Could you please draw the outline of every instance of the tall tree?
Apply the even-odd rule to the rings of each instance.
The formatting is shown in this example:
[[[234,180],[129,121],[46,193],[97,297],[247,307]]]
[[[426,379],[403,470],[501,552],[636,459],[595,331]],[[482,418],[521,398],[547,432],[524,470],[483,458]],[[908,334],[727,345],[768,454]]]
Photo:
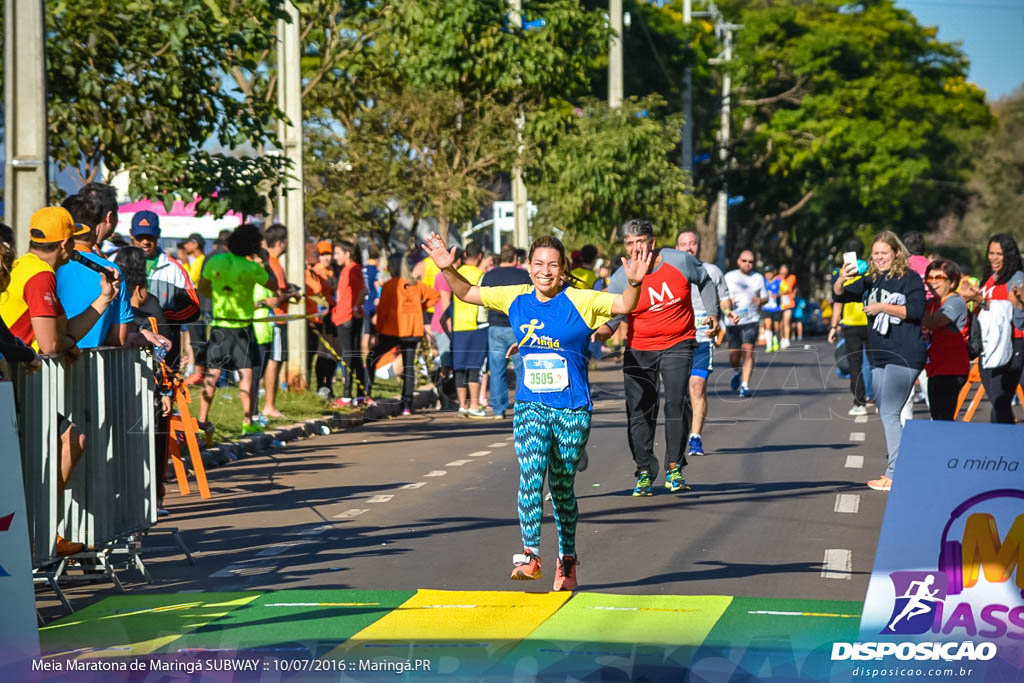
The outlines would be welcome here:
[[[281,159],[246,157],[201,149],[212,141],[229,150],[244,145],[260,145],[272,138],[276,107],[271,103],[253,103],[224,87],[225,53],[252,53],[273,43],[274,32],[245,14],[230,16],[220,11],[218,4],[201,0],[132,0],[111,5],[90,0],[64,0],[46,3],[47,61],[50,154],[61,167],[71,169],[81,183],[108,178],[116,172],[129,172],[132,193],[172,201],[177,197],[190,201],[197,192],[202,198],[198,210],[221,214],[232,208],[249,214],[263,202],[259,195],[270,192],[279,180],[282,169]]]
[[[669,157],[679,142],[679,115],[658,119],[650,113],[665,104],[658,97],[651,97],[641,101],[627,100],[620,108],[611,109],[603,102],[591,100],[575,111],[554,143],[544,150],[537,169],[531,177],[540,209],[535,222],[542,230],[559,229],[570,244],[590,242],[608,247],[615,242],[617,228],[630,217],[650,218],[663,240],[673,239],[679,229],[692,223],[701,203],[689,193],[689,179]]]

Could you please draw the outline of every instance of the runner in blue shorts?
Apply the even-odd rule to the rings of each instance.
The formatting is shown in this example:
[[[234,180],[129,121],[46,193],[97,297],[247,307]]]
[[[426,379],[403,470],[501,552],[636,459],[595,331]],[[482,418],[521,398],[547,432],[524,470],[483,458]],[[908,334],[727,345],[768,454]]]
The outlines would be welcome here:
[[[708,377],[713,370],[714,339],[708,321],[708,314],[699,290],[691,288],[691,295],[697,331],[697,344],[694,353],[689,382],[689,399],[692,405],[691,428],[687,446],[687,456],[701,456],[705,455],[701,433],[707,415],[708,405],[706,393]],[[731,307],[728,288],[725,283],[724,275],[718,267],[710,263],[704,263],[703,266],[714,286],[722,312],[728,314]],[[678,233],[676,247],[680,251],[688,252],[699,259],[700,238],[696,231],[688,229]]]
[[[536,579],[542,576],[539,552],[543,482],[548,473],[559,543],[559,559],[553,586],[555,591],[577,588],[577,558],[574,539],[579,509],[573,487],[579,461],[589,436],[592,407],[588,375],[589,343],[593,330],[617,315],[629,314],[638,304],[640,283],[651,265],[652,255],[644,249],[624,266],[628,285],[620,295],[568,286],[569,264],[563,244],[552,236],[540,236],[532,245],[527,258],[531,284],[484,287],[472,284],[453,267],[455,249],[447,250],[439,236],[433,233],[424,246],[459,300],[508,314],[525,370],[518,379],[513,424],[516,454],[520,468],[518,510],[524,550],[513,557],[512,580]]]

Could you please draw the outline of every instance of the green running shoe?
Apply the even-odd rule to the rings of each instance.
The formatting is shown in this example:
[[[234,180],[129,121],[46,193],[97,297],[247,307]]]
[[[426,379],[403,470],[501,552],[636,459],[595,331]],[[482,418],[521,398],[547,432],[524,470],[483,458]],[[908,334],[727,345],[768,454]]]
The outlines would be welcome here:
[[[635,497],[648,496],[652,496],[651,486],[652,488],[652,480],[650,474],[646,472],[642,472],[637,478],[637,482],[632,494]]]
[[[681,470],[678,466],[667,471],[665,486],[670,492],[690,491],[691,487],[686,482]]]

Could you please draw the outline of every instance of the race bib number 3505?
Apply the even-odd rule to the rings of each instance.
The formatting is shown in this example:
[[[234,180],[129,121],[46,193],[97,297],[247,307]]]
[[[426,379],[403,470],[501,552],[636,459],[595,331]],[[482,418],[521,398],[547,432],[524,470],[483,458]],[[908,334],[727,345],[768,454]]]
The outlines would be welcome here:
[[[538,393],[557,392],[565,390],[569,385],[569,374],[566,360],[557,354],[551,353],[540,353],[523,356],[524,370],[524,384],[531,392]]]

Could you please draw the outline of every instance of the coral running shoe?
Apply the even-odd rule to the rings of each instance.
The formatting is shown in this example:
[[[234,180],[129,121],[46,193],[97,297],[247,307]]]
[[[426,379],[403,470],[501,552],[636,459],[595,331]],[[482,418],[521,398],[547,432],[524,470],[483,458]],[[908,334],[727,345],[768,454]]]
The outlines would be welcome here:
[[[553,591],[571,591],[576,589],[578,585],[577,574],[578,559],[574,556],[564,556],[558,559],[558,566],[556,570],[553,586]]]
[[[893,480],[885,475],[883,475],[877,479],[868,481],[867,483],[868,487],[874,490],[887,492],[891,490]]]
[[[513,559],[514,566],[510,578],[513,580],[534,580],[542,577],[541,558],[531,551],[525,550],[520,554],[514,554]]]

